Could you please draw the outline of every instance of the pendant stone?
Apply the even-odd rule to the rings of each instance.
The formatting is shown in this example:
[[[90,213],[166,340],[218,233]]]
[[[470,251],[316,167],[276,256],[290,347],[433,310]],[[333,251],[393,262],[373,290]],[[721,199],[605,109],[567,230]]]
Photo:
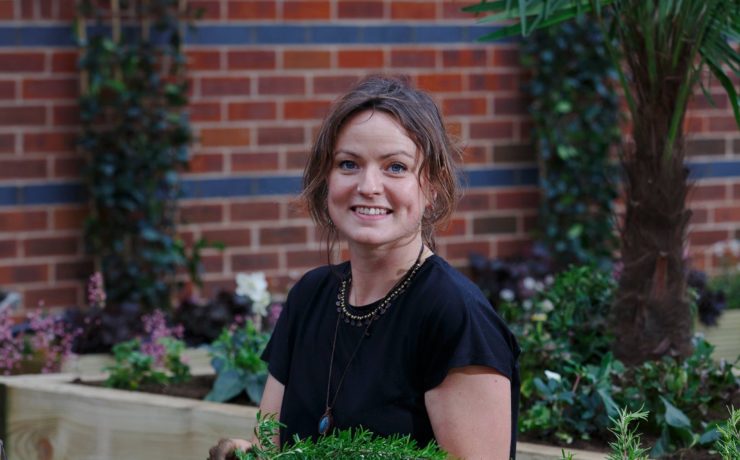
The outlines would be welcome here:
[[[333,419],[331,413],[331,409],[327,407],[327,409],[319,421],[318,427],[318,431],[320,435],[326,435],[331,429],[333,425]]]

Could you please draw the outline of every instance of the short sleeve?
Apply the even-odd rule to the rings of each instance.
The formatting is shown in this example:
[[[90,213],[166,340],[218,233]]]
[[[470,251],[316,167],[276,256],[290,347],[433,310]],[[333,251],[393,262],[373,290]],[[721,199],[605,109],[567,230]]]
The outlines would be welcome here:
[[[261,356],[262,360],[267,362],[269,373],[283,385],[288,385],[292,346],[291,343],[291,315],[291,295],[289,295],[284,305],[269,341],[264,350]]]
[[[427,391],[441,384],[451,369],[473,365],[491,367],[512,381],[518,378],[517,360],[519,349],[515,338],[503,321],[475,286],[462,286],[457,291],[441,297],[435,304],[425,322],[423,337],[423,347],[429,351],[420,355],[426,357],[422,360],[421,369],[423,390]]]

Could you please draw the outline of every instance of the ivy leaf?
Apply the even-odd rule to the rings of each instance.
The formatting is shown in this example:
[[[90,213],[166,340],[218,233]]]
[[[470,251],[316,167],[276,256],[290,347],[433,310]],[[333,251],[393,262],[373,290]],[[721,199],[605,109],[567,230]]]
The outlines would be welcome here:
[[[661,395],[660,398],[664,404],[666,410],[665,415],[665,419],[667,424],[672,427],[676,428],[691,429],[691,423],[687,416],[679,409],[673,405],[666,399]]]

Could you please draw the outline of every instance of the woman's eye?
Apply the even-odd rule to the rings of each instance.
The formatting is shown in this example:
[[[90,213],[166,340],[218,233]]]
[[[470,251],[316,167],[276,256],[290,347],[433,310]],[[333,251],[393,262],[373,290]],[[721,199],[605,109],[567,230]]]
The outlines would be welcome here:
[[[394,163],[389,166],[389,170],[394,173],[401,173],[406,171],[407,170],[406,166],[400,163]]]
[[[341,169],[348,170],[355,169],[357,165],[354,161],[348,160],[344,160],[339,162],[338,167]]]

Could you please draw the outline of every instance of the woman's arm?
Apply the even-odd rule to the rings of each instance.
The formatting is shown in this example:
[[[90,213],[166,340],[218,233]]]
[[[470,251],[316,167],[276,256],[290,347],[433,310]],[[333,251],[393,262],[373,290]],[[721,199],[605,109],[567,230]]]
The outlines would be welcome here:
[[[284,385],[272,376],[269,373],[260,405],[260,411],[263,415],[272,414],[279,420],[284,392]],[[249,441],[242,439],[223,439],[219,440],[218,444],[210,449],[208,460],[226,460],[234,457],[233,452],[238,449],[241,450],[248,450],[258,441],[254,437]],[[279,435],[275,440],[275,444],[279,445]]]
[[[452,369],[440,385],[425,393],[425,403],[438,444],[453,457],[468,460],[481,459],[502,460],[509,459],[511,438],[511,385],[509,379],[492,368],[483,366],[468,366],[460,368]]]

